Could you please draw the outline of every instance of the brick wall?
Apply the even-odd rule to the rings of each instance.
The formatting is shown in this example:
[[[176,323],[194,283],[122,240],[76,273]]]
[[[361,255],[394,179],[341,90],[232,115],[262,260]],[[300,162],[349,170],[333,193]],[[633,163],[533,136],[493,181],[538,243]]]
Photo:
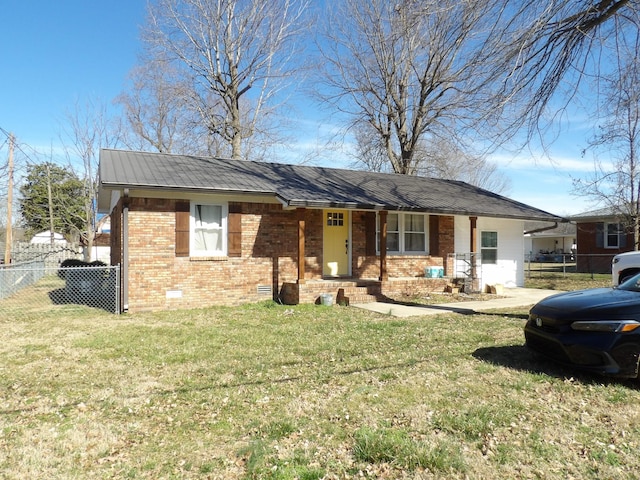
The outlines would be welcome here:
[[[387,255],[387,270],[389,277],[401,278],[406,277],[419,277],[424,276],[424,268],[430,266],[441,266],[445,268],[445,274],[452,271],[453,265],[446,265],[447,254],[454,252],[454,217],[430,215],[429,220],[429,248],[432,255]],[[352,216],[352,247],[353,261],[352,270],[355,276],[362,278],[378,278],[380,274],[380,261],[378,255],[366,255],[365,212],[355,212]]]
[[[627,234],[626,239],[626,246],[622,248],[605,248],[597,245],[597,234],[598,222],[584,222],[577,224],[576,239],[578,247],[578,253],[576,261],[576,268],[578,272],[585,273],[611,273],[611,260],[616,254],[628,251],[632,251],[634,242],[633,234]]]
[[[130,312],[178,308],[192,308],[216,305],[233,305],[270,299],[278,296],[284,284],[295,284],[297,276],[298,217],[296,211],[285,210],[278,204],[246,203],[230,203],[229,209],[241,215],[241,253],[239,257],[205,258],[176,256],[176,200],[160,199],[130,198],[129,203],[128,245],[129,249],[128,304]],[[442,266],[446,253],[453,250],[453,218],[447,217],[431,218],[430,242],[440,254],[431,256],[388,256],[387,265],[391,277],[419,277],[424,275],[424,267],[432,265]],[[305,214],[305,279],[315,279],[322,277],[323,223],[323,211],[306,209]],[[377,255],[366,255],[367,251],[365,212],[352,212],[352,271],[355,277],[379,278],[379,259]],[[112,214],[112,264],[120,263],[122,231],[122,204]],[[433,228],[443,228],[442,232],[434,232]],[[264,289],[271,289],[272,296]]]

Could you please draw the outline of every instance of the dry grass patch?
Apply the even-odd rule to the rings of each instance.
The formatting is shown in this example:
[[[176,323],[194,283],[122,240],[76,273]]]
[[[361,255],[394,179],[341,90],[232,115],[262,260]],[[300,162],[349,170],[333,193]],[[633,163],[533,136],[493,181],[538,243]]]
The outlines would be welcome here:
[[[635,478],[640,468],[640,414],[635,407],[640,399],[636,384],[580,375],[534,358],[522,347],[525,309],[468,316],[450,314],[400,320],[347,307],[298,306],[293,308],[267,304],[242,307],[116,316],[87,309],[80,315],[55,314],[0,319],[0,477],[10,479],[35,478],[211,478],[215,479],[470,478]]]

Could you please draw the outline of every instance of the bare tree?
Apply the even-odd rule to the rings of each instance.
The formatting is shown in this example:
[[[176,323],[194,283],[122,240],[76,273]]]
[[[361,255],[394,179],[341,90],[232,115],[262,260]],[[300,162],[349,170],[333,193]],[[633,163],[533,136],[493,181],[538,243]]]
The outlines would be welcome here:
[[[493,23],[494,2],[479,0],[427,0],[419,2],[408,0],[389,2],[385,0],[345,0],[337,7],[332,3],[333,14],[324,33],[326,37],[319,45],[326,66],[323,99],[351,117],[351,128],[365,123],[368,134],[375,132],[378,146],[383,149],[392,171],[403,174],[417,174],[424,157],[415,155],[424,139],[460,137],[461,129],[468,125],[480,107],[481,86],[487,67],[478,61]]]
[[[303,31],[302,18],[308,3],[303,0],[274,0],[266,2],[261,0],[160,0],[149,6],[149,21],[144,35],[149,55],[169,59],[180,79],[177,83],[184,87],[183,106],[196,113],[209,138],[208,148],[213,155],[228,155],[236,159],[242,158],[252,138],[260,133],[271,134],[267,121],[269,114],[277,105],[281,88],[296,69],[297,53],[297,39]]]
[[[421,167],[420,175],[429,176],[439,178],[463,181],[472,185],[489,190],[496,193],[506,193],[511,185],[510,180],[498,169],[498,165],[481,155],[469,153],[451,141],[444,139],[436,139],[420,149],[418,153],[424,160],[420,163]]]
[[[463,181],[472,185],[499,193],[505,193],[510,187],[510,180],[498,169],[498,165],[488,160],[480,154],[476,155],[466,152],[451,140],[436,138],[428,141],[424,138],[416,148],[415,155],[417,167],[416,174],[423,176],[446,179]],[[355,135],[356,143],[354,167],[379,172],[390,172],[390,165],[380,138],[374,130],[365,124],[356,126]]]
[[[580,92],[584,79],[593,79],[607,73],[607,64],[603,59],[604,51],[616,37],[638,29],[637,16],[638,2],[634,0],[525,0],[518,2],[506,1],[500,15],[496,15],[496,26],[491,33],[492,49],[486,49],[481,61],[492,66],[493,72],[487,76],[487,88],[494,90],[495,95],[485,118],[502,123],[498,131],[503,134],[496,138],[498,142],[513,136],[525,127],[527,141],[531,141],[537,134],[544,135],[550,125],[556,126],[563,111]],[[592,96],[596,92],[590,82],[588,94]]]
[[[80,215],[83,228],[79,233],[82,243],[86,246],[85,257],[89,261],[96,231],[96,204],[98,181],[98,168],[99,152],[101,148],[112,148],[117,146],[120,140],[120,132],[110,119],[106,106],[97,100],[91,99],[82,104],[77,101],[73,109],[67,112],[61,138],[69,166],[74,170],[83,183],[84,196],[83,194],[84,208]]]
[[[590,141],[588,148],[597,152],[604,152],[607,158],[603,160],[596,155],[593,174],[585,179],[575,179],[574,186],[576,193],[589,197],[610,208],[627,228],[634,233],[635,248],[640,249],[640,168],[638,156],[640,147],[640,33],[636,31],[634,35],[626,35],[618,36],[615,58],[616,69],[612,74],[601,79],[605,86],[601,108],[602,122],[598,131]]]
[[[130,72],[128,90],[116,97],[116,102],[122,106],[125,119],[130,129],[130,133],[123,141],[130,148],[144,150],[150,147],[159,152],[201,153],[198,147],[196,123],[184,104],[185,92],[169,62],[161,58],[145,59]]]

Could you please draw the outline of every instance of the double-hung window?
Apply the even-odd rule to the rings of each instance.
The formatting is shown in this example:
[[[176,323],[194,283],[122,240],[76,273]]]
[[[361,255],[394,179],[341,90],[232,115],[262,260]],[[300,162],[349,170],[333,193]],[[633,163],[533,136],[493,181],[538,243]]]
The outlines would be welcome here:
[[[404,214],[404,250],[407,252],[417,252],[421,253],[426,252],[426,239],[425,216],[421,214]]]
[[[387,252],[391,253],[424,254],[428,253],[427,230],[427,218],[425,214],[393,213],[387,214]],[[378,215],[377,224],[377,250],[380,251],[380,222]]]
[[[388,214],[387,219],[387,252],[400,252],[400,227],[399,214]]]
[[[620,238],[623,234],[623,229],[621,223],[605,223],[605,233],[604,238],[605,244],[605,248],[619,248],[621,245]]]
[[[481,264],[497,264],[498,235],[498,233],[494,231],[482,231],[481,234]]]
[[[226,255],[227,243],[226,237],[227,221],[227,206],[223,204],[207,204],[191,202],[191,237],[190,252],[192,256],[222,256]]]

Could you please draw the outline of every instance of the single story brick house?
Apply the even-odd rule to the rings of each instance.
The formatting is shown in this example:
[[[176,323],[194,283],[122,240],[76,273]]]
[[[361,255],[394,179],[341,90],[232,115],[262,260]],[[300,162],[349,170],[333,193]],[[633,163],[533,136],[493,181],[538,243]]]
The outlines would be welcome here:
[[[577,260],[576,271],[583,273],[611,273],[611,264],[613,257],[617,254],[634,250],[634,237],[633,232],[621,217],[618,209],[607,207],[570,216],[570,220],[576,224],[577,249]]]
[[[111,264],[121,266],[122,311],[137,311],[239,304],[273,298],[286,304],[315,303],[329,294],[335,301],[363,302],[402,294],[417,295],[442,289],[453,279],[461,279],[478,290],[489,284],[520,286],[524,283],[523,241],[524,221],[562,222],[560,217],[459,181],[341,169],[106,149],[100,152],[98,210],[111,216]]]

